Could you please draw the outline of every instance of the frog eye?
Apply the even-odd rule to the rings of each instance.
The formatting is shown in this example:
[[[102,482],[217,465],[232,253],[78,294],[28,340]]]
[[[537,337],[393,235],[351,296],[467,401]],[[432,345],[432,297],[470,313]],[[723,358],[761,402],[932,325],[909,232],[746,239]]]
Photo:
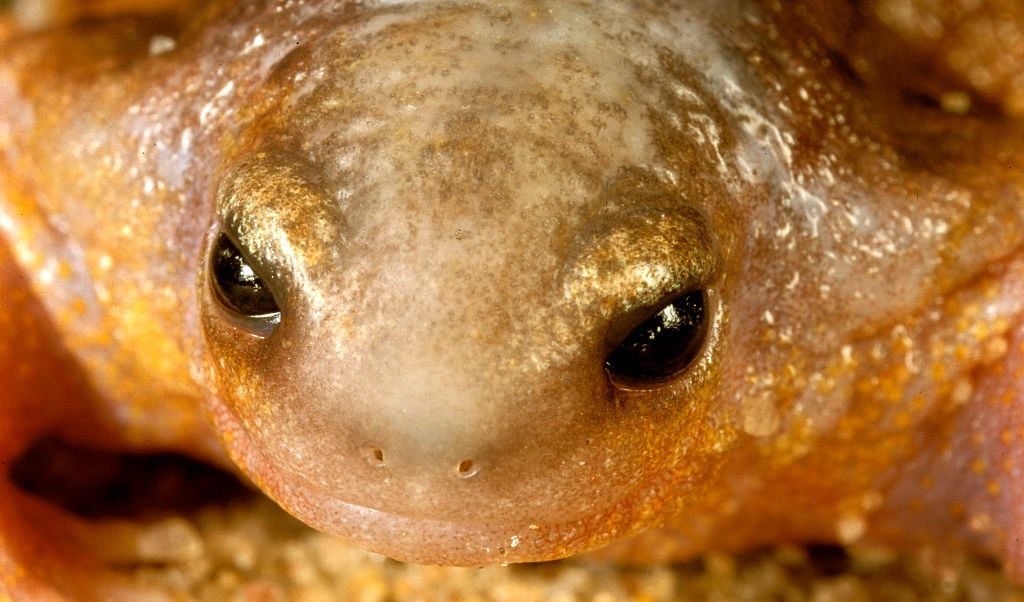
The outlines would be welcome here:
[[[605,367],[612,376],[641,381],[657,381],[667,379],[688,367],[701,352],[707,333],[707,299],[704,290],[695,290],[677,297],[631,331],[606,359]]]
[[[218,300],[225,309],[239,316],[264,322],[277,323],[280,319],[280,310],[274,297],[264,280],[250,264],[234,242],[226,234],[220,233],[212,248],[210,258],[210,274],[212,287]]]

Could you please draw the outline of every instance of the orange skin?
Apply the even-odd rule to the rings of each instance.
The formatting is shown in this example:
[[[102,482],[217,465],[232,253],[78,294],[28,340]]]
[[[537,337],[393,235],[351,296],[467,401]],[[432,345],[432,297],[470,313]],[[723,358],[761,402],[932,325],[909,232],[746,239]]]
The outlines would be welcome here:
[[[179,452],[240,471],[299,519],[401,560],[470,566],[551,559],[597,549],[607,558],[645,562],[683,559],[710,549],[740,550],[768,543],[876,541],[909,548],[956,547],[994,556],[1016,577],[1024,576],[1021,379],[1024,369],[1024,143],[1009,69],[974,88],[961,78],[966,65],[942,67],[950,44],[918,48],[912,35],[809,2],[780,9],[708,1],[680,6],[524,2],[508,8],[411,3],[275,11],[270,3],[209,2],[183,26],[170,17],[114,19],[41,34],[10,34],[0,50],[0,331],[0,365],[9,377],[0,397],[0,461],[10,464],[43,435],[107,449]],[[94,526],[0,481],[0,581],[16,599],[103,597],[125,586],[105,566]],[[681,292],[704,291],[708,321],[694,359],[672,376],[649,383],[609,372],[604,361],[628,332]],[[281,311],[280,323],[254,322],[224,309],[208,260],[224,233],[266,281]],[[973,105],[935,95],[938,83],[956,86]],[[905,63],[878,50],[913,46]],[[932,56],[936,72],[922,74],[916,61]],[[991,3],[1017,25],[1011,4]]]

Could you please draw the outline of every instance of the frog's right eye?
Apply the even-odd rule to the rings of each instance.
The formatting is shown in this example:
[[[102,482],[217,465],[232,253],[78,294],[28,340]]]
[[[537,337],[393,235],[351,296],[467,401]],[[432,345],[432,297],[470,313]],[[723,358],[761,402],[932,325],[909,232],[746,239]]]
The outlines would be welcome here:
[[[224,233],[220,233],[211,248],[209,270],[211,285],[216,298],[224,309],[240,318],[264,325],[273,325],[280,321],[281,313],[277,302],[265,279],[260,276],[231,238]]]
[[[655,382],[664,380],[684,370],[696,359],[704,345],[708,330],[707,297],[705,291],[697,289],[682,295],[664,306],[636,327],[616,348],[607,358],[605,366],[611,375],[639,382]]]

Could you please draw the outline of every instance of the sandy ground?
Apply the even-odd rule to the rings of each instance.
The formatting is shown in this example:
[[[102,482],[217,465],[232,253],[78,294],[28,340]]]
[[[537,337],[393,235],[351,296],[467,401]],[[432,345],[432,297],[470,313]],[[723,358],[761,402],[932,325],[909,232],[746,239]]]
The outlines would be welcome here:
[[[780,547],[739,556],[712,554],[682,565],[625,568],[574,560],[533,565],[472,569],[407,565],[370,553],[339,539],[312,531],[259,495],[229,505],[202,509],[193,516],[163,519],[150,525],[140,543],[148,547],[154,563],[125,569],[137,582],[157,585],[179,600],[278,601],[316,602],[338,600],[374,602],[416,600],[431,601],[527,601],[531,600],[611,602],[621,600],[796,601],[925,600],[1005,601],[1024,600],[1024,590],[1005,581],[997,567],[978,559],[966,558],[940,569],[926,569],[921,558],[868,548]]]

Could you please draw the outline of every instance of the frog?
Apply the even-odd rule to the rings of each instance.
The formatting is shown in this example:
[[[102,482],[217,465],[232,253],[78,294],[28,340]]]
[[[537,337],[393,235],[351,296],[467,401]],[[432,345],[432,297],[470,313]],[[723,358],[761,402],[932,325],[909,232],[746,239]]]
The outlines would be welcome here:
[[[1013,579],[1024,578],[1021,386],[1024,363],[1024,149],[1013,69],[984,71],[988,58],[950,51],[964,36],[927,36],[897,27],[884,3],[702,1],[681,3],[515,0],[498,4],[454,1],[215,0],[175,12],[134,10],[5,32],[0,53],[0,367],[0,464],[11,467],[42,437],[133,453],[176,452],[235,472],[308,525],[401,561],[460,566],[537,562],[581,554],[618,562],[675,562],[711,550],[736,551],[785,542],[871,542],[911,549],[963,549],[997,559]],[[95,524],[19,487],[8,469],[0,482],[0,585],[13,600],[129,597]],[[1024,27],[1010,2],[985,6],[1011,26]],[[921,1],[937,23],[950,26],[943,8]]]

